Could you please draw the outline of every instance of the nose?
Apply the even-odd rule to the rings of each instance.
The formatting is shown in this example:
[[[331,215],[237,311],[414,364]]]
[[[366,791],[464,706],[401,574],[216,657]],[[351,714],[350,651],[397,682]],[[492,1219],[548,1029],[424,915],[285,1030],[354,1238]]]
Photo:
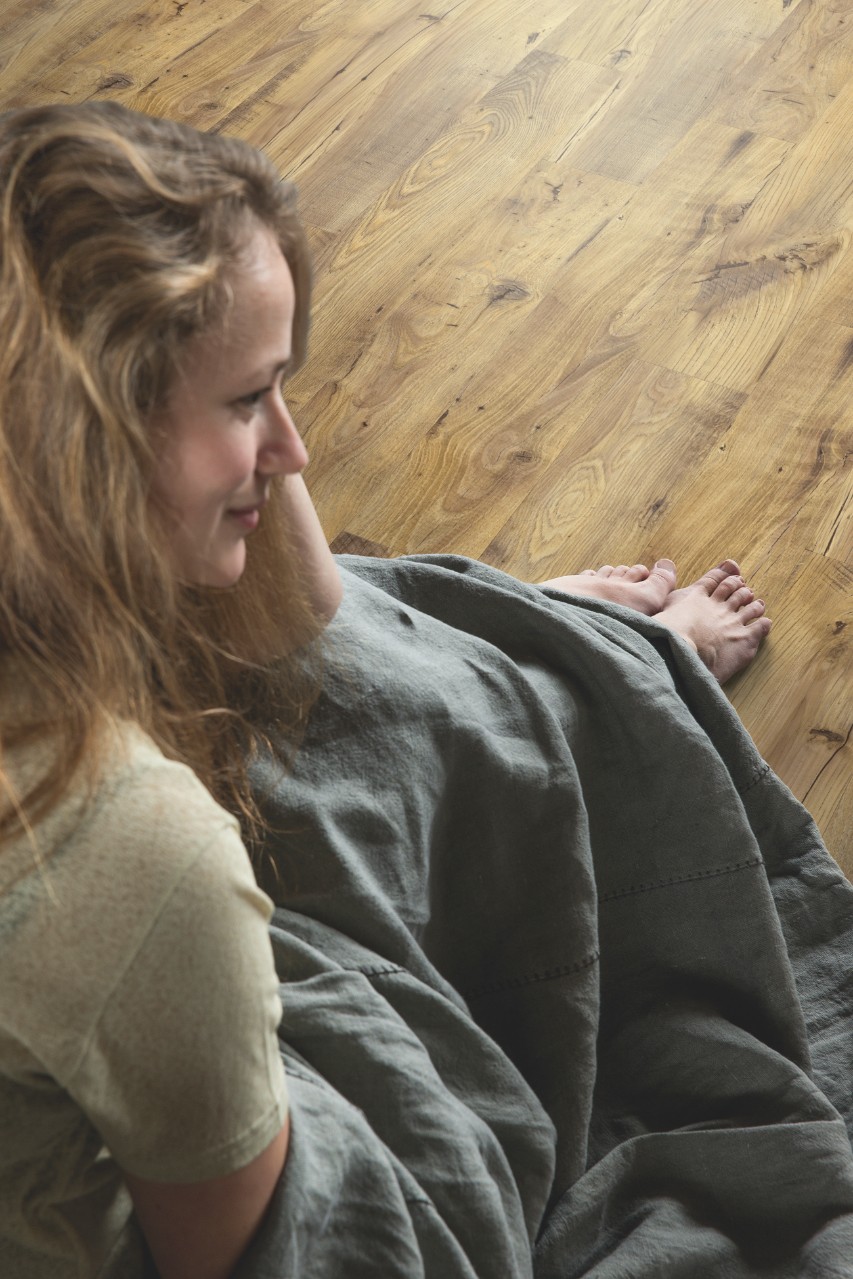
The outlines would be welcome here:
[[[308,461],[308,453],[284,400],[278,390],[270,399],[268,419],[265,424],[264,437],[258,450],[257,470],[264,474],[298,474],[304,469]]]

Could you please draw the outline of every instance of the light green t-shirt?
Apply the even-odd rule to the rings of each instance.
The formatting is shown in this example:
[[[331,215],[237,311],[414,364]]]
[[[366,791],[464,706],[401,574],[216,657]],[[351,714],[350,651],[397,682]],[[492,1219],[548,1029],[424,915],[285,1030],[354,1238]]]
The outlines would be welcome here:
[[[148,736],[129,724],[117,735],[114,762],[92,806],[84,811],[81,793],[69,795],[37,829],[40,845],[52,851],[45,879],[32,866],[32,854],[25,838],[0,854],[0,1275],[24,1279],[85,1279],[111,1272],[106,1260],[135,1232],[131,1202],[119,1169],[156,1181],[193,1182],[227,1174],[257,1158],[280,1130],[287,1114],[286,1081],[275,1034],[283,1011],[267,926],[274,906],[257,885],[235,818],[222,809],[188,768],[166,759]],[[44,761],[33,749],[23,759],[5,761],[22,787]]]

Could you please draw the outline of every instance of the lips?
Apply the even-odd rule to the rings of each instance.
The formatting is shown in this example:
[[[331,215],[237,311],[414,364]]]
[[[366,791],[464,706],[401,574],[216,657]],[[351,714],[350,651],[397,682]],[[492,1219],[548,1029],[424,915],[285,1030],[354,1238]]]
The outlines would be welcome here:
[[[229,512],[228,517],[241,527],[250,532],[258,528],[260,517],[258,508],[251,508],[243,512]]]
[[[244,508],[229,508],[228,514],[243,516],[258,512],[266,505],[267,499],[266,497],[261,500]]]

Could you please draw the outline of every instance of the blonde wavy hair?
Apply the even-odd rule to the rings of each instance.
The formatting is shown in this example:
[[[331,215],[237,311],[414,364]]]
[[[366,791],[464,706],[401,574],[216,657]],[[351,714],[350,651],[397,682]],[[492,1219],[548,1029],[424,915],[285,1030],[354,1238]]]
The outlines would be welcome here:
[[[186,763],[220,803],[240,818],[254,856],[267,826],[252,796],[247,769],[268,729],[295,746],[319,687],[318,627],[295,561],[279,484],[274,483],[242,577],[235,587],[220,589],[182,584],[172,565],[150,489],[157,461],[151,418],[163,404],[191,339],[225,321],[231,295],[227,278],[258,223],[273,231],[294,278],[293,370],[305,360],[312,272],[293,185],[282,181],[268,158],[237,138],[212,135],[106,103],[23,108],[0,116],[0,666],[8,655],[26,688],[26,713],[2,718],[0,849],[25,831],[39,860],[33,829],[81,776],[93,797],[106,759],[104,725],[130,720],[145,730],[168,758]],[[5,767],[6,752],[50,736],[57,764],[26,794],[19,794]]]

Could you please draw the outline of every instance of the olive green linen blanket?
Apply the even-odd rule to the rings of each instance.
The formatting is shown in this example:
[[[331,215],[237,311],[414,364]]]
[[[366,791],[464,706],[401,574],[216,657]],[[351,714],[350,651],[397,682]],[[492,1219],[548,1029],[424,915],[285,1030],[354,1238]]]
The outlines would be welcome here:
[[[293,1101],[289,1160],[262,1230],[238,1271],[239,1279],[417,1279],[570,1279],[668,1279],[675,1276],[853,1276],[853,1158],[849,1132],[853,1075],[853,891],[824,847],[808,814],[762,760],[723,694],[687,645],[651,620],[623,609],[542,590],[460,556],[416,556],[387,561],[341,556],[345,598],[333,626],[325,688],[292,771],[267,756],[254,766],[253,781],[268,815],[284,831],[271,841],[284,883],[263,882],[278,905],[270,928],[285,1008],[279,1033]]]

